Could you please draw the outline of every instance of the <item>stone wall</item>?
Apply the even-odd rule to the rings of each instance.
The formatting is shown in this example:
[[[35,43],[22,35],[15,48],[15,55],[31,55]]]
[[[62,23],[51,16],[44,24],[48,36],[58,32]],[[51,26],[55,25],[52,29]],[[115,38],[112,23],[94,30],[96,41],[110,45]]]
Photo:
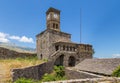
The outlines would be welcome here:
[[[45,73],[49,73],[52,72],[53,68],[53,63],[51,62],[45,62],[45,63],[38,65],[25,68],[15,69],[12,70],[12,77],[13,81],[14,81],[20,78],[29,78],[37,80],[40,80]]]
[[[71,40],[71,35],[66,33],[53,30],[47,30],[49,29],[46,30],[42,32],[36,36],[37,42],[36,40],[37,48],[37,54],[40,60],[41,58],[41,53],[42,55],[42,59],[49,59],[49,56],[53,54],[55,51],[55,46],[53,44],[56,42],[61,41],[70,42],[71,41],[70,38]]]
[[[70,68],[66,68],[65,71],[66,77],[69,79],[80,79],[93,78],[99,78],[104,77],[99,75],[98,75],[86,72],[80,71]]]
[[[37,39],[36,42],[37,51],[37,55],[39,59],[48,59],[49,55],[49,33],[46,31],[43,32],[39,35],[38,35],[36,39]]]
[[[35,57],[37,55],[34,53],[22,53],[11,50],[1,47],[0,48],[0,59],[8,59],[13,58],[11,59],[16,58],[22,57],[20,58],[31,57]]]
[[[114,78],[110,77],[112,78],[100,78],[86,79],[79,79],[69,80],[61,81],[47,82],[42,82],[45,83],[120,83],[120,78]]]

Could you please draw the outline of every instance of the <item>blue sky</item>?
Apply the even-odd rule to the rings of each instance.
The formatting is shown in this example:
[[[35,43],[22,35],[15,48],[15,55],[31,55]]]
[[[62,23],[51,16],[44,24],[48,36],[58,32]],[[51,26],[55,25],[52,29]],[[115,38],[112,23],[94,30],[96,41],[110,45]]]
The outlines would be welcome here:
[[[120,55],[120,28],[120,0],[0,0],[0,41],[7,42],[11,42],[21,46],[34,47],[35,49],[36,44],[36,40],[35,35],[46,29],[46,20],[45,14],[46,10],[50,7],[54,7],[60,10],[61,10],[61,29],[63,32],[67,32],[72,34],[72,41],[79,43],[80,39],[80,8],[82,8],[82,43],[92,44],[95,51],[94,57],[106,58],[119,57]]]

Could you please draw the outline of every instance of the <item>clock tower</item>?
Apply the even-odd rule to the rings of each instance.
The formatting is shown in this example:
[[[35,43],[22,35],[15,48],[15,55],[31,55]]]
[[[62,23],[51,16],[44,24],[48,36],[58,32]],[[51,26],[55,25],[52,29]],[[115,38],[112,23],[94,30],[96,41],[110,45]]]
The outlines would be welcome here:
[[[47,29],[57,30],[55,31],[60,31],[60,10],[58,10],[54,8],[52,8],[52,7],[48,9],[46,13],[46,17],[47,23],[46,21]]]

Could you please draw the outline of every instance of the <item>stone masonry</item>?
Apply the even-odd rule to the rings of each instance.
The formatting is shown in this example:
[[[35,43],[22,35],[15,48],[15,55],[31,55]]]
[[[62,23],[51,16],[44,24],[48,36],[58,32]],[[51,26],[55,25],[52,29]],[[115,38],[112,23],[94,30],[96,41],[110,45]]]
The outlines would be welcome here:
[[[60,26],[60,11],[54,8],[49,8],[46,13],[46,18],[47,22],[46,23],[47,29],[44,31],[40,33],[36,36],[37,55],[39,59],[46,59],[50,61],[54,61],[52,62],[56,65],[70,66],[74,66],[79,63],[85,59],[90,58],[92,58],[93,50],[92,45],[86,44],[81,44],[73,43],[71,40],[71,34],[67,33],[61,31]]]

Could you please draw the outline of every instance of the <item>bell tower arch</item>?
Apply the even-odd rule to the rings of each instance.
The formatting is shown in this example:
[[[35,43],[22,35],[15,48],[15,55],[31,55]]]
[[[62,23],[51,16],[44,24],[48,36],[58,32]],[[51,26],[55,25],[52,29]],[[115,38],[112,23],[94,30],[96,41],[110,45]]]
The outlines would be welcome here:
[[[54,8],[52,8],[52,7],[48,9],[46,13],[46,19],[47,23],[46,21],[47,29],[57,30],[55,31],[60,31],[60,10],[58,10]]]

